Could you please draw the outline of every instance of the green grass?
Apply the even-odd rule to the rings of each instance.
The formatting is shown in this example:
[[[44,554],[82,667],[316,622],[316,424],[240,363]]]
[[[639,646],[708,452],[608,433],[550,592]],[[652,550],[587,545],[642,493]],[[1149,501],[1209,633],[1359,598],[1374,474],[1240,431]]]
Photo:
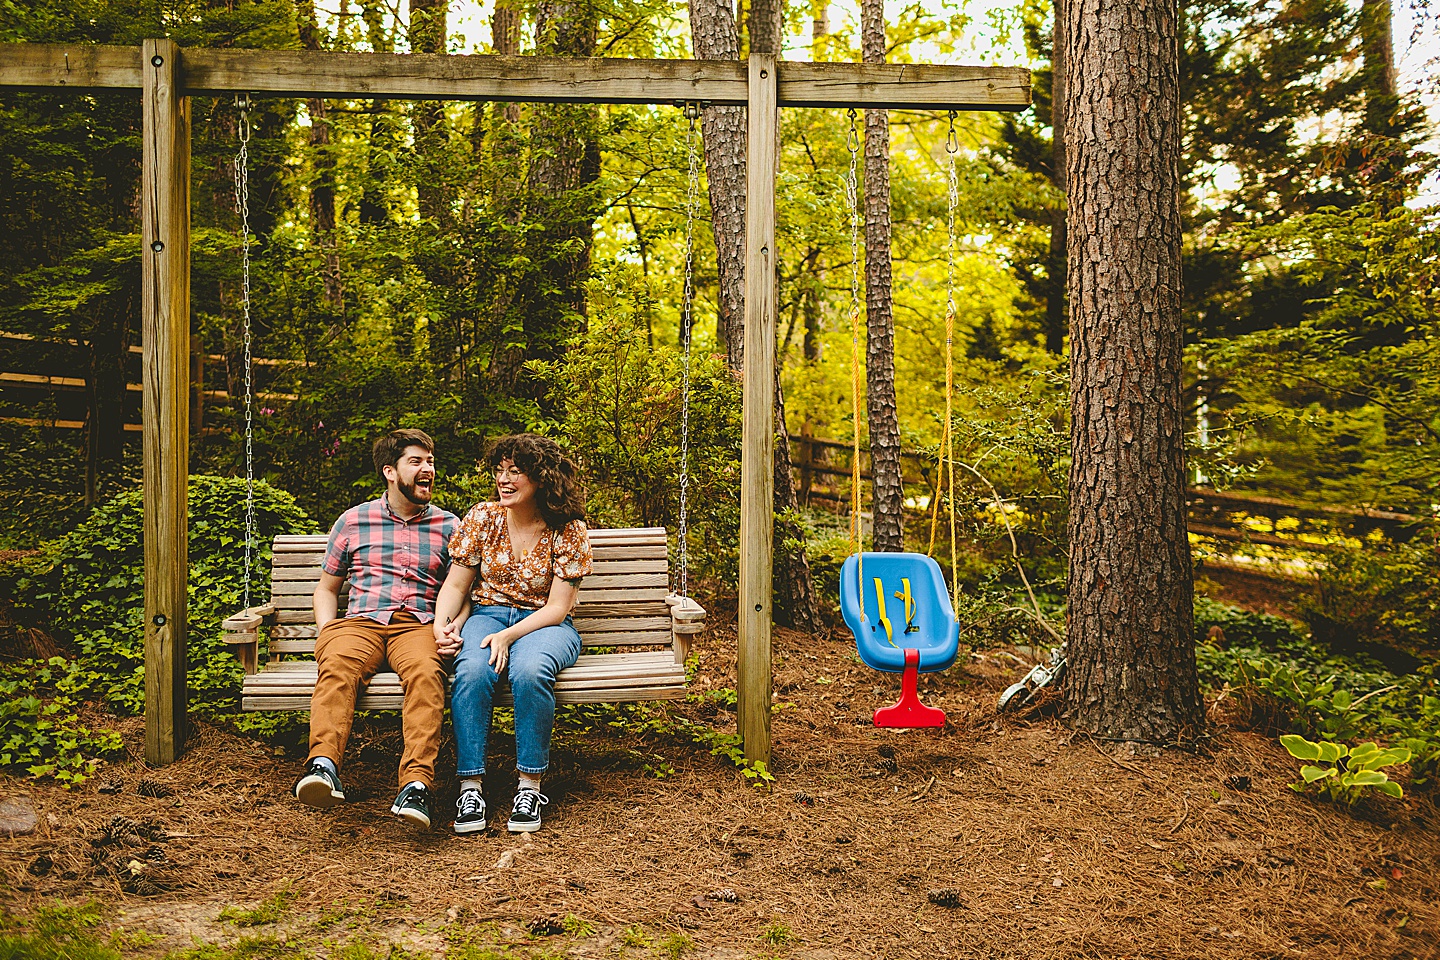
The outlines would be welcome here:
[[[263,901],[254,908],[249,910],[233,906],[224,908],[218,915],[218,920],[230,922],[240,927],[251,927],[276,923],[285,915],[298,894],[288,884],[270,897]]]

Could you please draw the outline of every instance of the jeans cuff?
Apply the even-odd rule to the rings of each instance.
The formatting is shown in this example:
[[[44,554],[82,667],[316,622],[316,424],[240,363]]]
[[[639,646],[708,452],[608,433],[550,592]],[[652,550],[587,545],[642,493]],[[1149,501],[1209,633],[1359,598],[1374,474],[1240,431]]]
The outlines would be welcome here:
[[[533,775],[537,775],[545,773],[548,768],[548,763],[545,767],[533,768],[516,763],[516,768],[517,772]]]
[[[479,778],[484,776],[485,772],[484,767],[473,771],[465,771],[457,770],[456,776],[461,779],[472,778]]]

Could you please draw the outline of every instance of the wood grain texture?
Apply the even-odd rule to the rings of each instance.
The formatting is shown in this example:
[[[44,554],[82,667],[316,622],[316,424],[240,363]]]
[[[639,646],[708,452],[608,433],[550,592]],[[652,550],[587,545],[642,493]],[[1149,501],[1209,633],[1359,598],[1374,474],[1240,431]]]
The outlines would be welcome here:
[[[1182,372],[1179,49],[1177,0],[1132,4],[1066,0],[1064,37],[1069,71],[1066,99],[1072,446],[1069,534],[1067,715],[1076,728],[1110,739],[1156,744],[1191,738],[1204,726],[1192,637],[1193,572],[1186,523]]]
[[[246,92],[302,98],[369,98],[570,103],[672,103],[685,100],[710,101],[718,130],[731,128],[738,113],[714,113],[718,108],[745,106],[748,96],[746,65],[726,57],[726,39],[719,29],[696,36],[697,51],[717,59],[672,60],[369,53],[191,48],[182,52],[187,95],[222,95]],[[1030,105],[1030,72],[1020,68],[943,65],[889,65],[797,62],[780,64],[777,104],[789,107],[842,107],[902,109],[1019,110]],[[0,44],[0,86],[40,89],[58,87],[79,90],[142,88],[142,61],[134,47],[43,44]]]
[[[142,364],[143,402],[145,747],[146,761],[160,766],[175,761],[184,745],[187,722],[186,658],[188,553],[187,525],[189,376],[189,233],[190,103],[181,91],[178,45],[166,40],[147,40],[143,46],[141,223],[142,239]]]
[[[748,114],[746,270],[740,537],[739,621],[737,680],[737,717],[746,758],[768,762],[770,754],[771,649],[773,544],[774,364],[776,338],[775,239],[775,185],[778,172],[775,62],[772,56],[752,54],[748,63],[751,81]]]

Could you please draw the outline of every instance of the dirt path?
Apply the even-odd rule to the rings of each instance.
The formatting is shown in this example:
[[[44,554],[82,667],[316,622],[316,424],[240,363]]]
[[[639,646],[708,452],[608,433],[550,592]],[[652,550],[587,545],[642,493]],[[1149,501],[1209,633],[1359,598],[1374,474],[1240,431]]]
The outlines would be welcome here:
[[[388,816],[398,735],[389,720],[362,724],[345,778],[354,802],[328,813],[300,808],[287,796],[298,762],[246,738],[205,726],[181,763],[153,772],[137,762],[114,765],[74,792],[6,780],[0,793],[27,795],[42,815],[37,835],[0,841],[0,907],[23,913],[47,902],[100,899],[126,929],[149,931],[130,952],[155,957],[170,949],[260,937],[271,957],[329,956],[346,943],[399,944],[418,956],[488,956],[905,957],[1440,957],[1440,839],[1434,806],[1417,798],[1347,813],[1288,791],[1294,765],[1267,737],[1221,730],[1213,754],[1122,760],[1052,724],[999,721],[993,697],[1013,669],[984,658],[931,683],[925,699],[949,710],[951,725],[938,733],[875,730],[867,717],[899,684],[859,667],[848,644],[783,632],[777,640],[774,790],[755,790],[731,765],[656,725],[642,733],[607,728],[601,714],[573,721],[557,736],[545,830],[526,840],[495,832],[462,840],[442,830],[416,835]],[[696,691],[730,687],[735,637],[721,627],[706,641]],[[694,719],[731,726],[723,694],[678,709]],[[486,787],[493,807],[508,809],[511,767],[501,759]],[[138,750],[139,727],[125,725],[126,742]]]

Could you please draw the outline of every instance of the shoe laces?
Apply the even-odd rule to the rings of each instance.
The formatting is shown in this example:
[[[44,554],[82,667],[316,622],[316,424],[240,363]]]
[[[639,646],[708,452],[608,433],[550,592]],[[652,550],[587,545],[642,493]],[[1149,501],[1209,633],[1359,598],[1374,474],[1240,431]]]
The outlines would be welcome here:
[[[540,806],[550,803],[549,799],[536,790],[530,788],[526,788],[519,791],[516,795],[513,808],[514,812],[527,816],[533,816],[537,814]]]
[[[457,801],[457,812],[461,817],[483,811],[485,806],[483,798],[478,790],[466,790],[461,792]]]

